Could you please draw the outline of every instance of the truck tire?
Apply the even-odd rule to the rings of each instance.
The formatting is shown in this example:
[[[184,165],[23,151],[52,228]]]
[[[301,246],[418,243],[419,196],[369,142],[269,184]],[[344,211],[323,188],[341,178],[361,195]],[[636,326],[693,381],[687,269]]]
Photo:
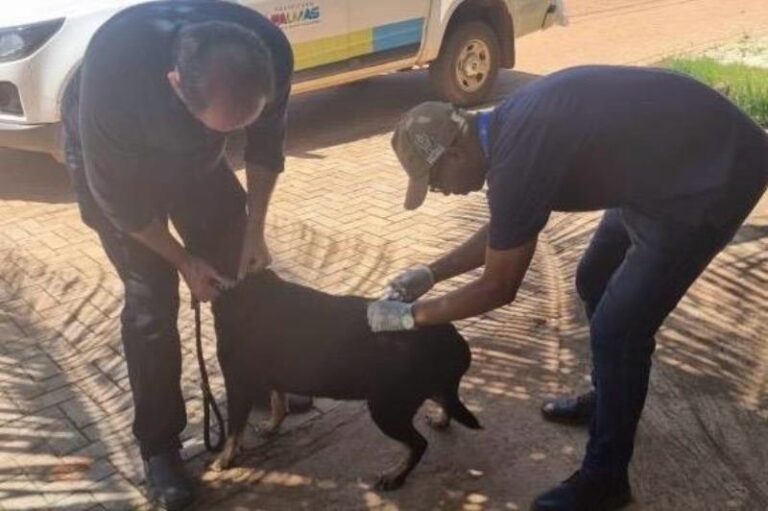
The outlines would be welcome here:
[[[480,21],[469,21],[453,27],[444,39],[439,55],[430,65],[430,79],[433,87],[441,99],[459,106],[471,106],[479,104],[487,99],[495,82],[499,70],[501,54],[496,34],[488,24]]]

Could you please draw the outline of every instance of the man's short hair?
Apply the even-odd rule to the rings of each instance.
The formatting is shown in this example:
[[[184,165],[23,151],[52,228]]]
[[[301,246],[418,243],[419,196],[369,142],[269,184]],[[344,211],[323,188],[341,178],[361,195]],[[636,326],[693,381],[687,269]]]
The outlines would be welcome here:
[[[181,28],[176,36],[174,52],[174,64],[180,76],[180,88],[186,104],[193,112],[200,112],[208,107],[215,94],[226,94],[234,108],[246,108],[252,106],[258,98],[270,99],[274,96],[275,76],[271,52],[263,40],[258,34],[235,23],[215,21],[188,24]]]

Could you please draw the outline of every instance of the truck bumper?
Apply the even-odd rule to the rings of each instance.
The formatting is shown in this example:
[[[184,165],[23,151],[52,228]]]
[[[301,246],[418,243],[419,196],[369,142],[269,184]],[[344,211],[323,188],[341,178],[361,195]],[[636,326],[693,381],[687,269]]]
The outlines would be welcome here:
[[[550,27],[556,24],[562,26],[568,26],[568,18],[566,10],[565,0],[551,0],[551,2],[545,17],[542,28],[545,29]]]
[[[63,149],[62,136],[60,124],[39,124],[31,125],[6,122],[0,122],[0,147],[27,151],[49,153],[58,161],[63,161]]]

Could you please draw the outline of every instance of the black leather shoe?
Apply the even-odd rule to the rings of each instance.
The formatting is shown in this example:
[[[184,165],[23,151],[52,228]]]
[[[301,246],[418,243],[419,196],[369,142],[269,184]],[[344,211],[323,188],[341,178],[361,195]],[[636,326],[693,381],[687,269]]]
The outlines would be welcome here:
[[[597,476],[583,470],[578,470],[569,479],[538,497],[531,506],[531,511],[610,511],[620,509],[632,501],[630,486],[626,477],[612,478]]]
[[[180,455],[176,449],[165,453],[153,456],[143,462],[148,486],[152,500],[160,507],[169,511],[177,511],[188,507],[194,500],[194,485],[187,473]]]
[[[547,401],[542,405],[541,412],[545,419],[554,422],[576,425],[588,425],[594,412],[595,406],[595,390],[573,397],[562,397]]]

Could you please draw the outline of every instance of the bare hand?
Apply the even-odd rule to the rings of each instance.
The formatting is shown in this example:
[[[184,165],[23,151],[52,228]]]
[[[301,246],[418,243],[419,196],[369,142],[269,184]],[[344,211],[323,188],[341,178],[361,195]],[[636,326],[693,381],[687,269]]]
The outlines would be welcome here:
[[[194,256],[188,256],[179,269],[194,298],[202,302],[207,302],[216,299],[220,293],[220,290],[232,286],[234,283],[221,275],[210,265],[204,260]]]
[[[240,259],[238,274],[238,280],[244,278],[247,274],[256,273],[270,265],[272,262],[272,258],[264,237],[262,234],[246,232]]]

